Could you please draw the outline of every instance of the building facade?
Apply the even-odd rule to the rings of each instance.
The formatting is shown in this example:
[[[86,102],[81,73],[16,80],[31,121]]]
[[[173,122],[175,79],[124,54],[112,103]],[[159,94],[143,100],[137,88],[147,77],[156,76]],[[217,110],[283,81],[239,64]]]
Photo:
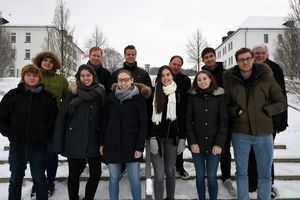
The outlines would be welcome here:
[[[235,52],[241,48],[246,47],[252,49],[255,45],[263,43],[267,44],[269,51],[269,59],[273,60],[276,47],[278,40],[282,36],[283,30],[287,28],[283,24],[286,22],[283,17],[250,17],[246,19],[236,31],[229,31],[226,36],[222,38],[222,42],[216,49],[216,54],[218,61],[222,61],[226,69],[232,67],[237,64],[236,63],[234,55],[235,55]]]
[[[10,66],[9,76],[14,77],[19,77],[21,69],[24,65],[31,63],[31,59],[38,53],[45,50],[50,50],[56,52],[59,57],[61,57],[60,51],[56,44],[57,39],[55,39],[60,32],[53,26],[31,26],[27,25],[23,26],[11,26],[5,25],[4,28],[9,32],[11,41],[15,49],[16,60],[13,66]],[[61,32],[63,36],[64,45],[67,46],[64,48],[72,49],[70,55],[68,55],[69,61],[67,65],[71,67],[70,71],[70,75],[76,72],[76,67],[73,66],[79,66],[84,55],[84,53],[73,41],[71,37],[66,35]]]

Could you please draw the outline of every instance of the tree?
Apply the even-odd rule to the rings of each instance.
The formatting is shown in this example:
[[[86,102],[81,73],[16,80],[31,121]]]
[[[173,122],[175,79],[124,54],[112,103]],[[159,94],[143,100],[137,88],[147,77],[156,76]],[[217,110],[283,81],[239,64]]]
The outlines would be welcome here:
[[[287,27],[283,32],[283,34],[278,36],[278,41],[275,54],[275,59],[283,68],[285,75],[289,77],[292,80],[296,78],[298,81],[292,81],[295,83],[290,85],[287,81],[287,86],[292,93],[298,94],[300,87],[299,80],[300,78],[300,0],[289,0],[290,8],[291,12],[287,18],[287,22],[283,24]]]
[[[103,51],[103,56],[102,63],[104,67],[105,67],[111,72],[115,71],[118,66],[123,62],[123,58],[121,54],[114,49],[112,48],[104,48]]]
[[[199,72],[200,68],[200,65],[202,61],[201,54],[202,50],[207,47],[207,42],[205,38],[204,38],[200,29],[197,29],[196,31],[188,41],[187,48],[187,53],[189,58],[188,61],[189,62],[197,65],[197,69]]]
[[[66,76],[72,75],[76,70],[76,63],[78,59],[77,54],[75,50],[77,47],[73,40],[73,36],[74,28],[71,28],[69,24],[70,13],[69,9],[65,7],[65,2],[61,0],[58,0],[55,10],[53,21],[54,30],[50,31],[51,37],[47,37],[47,42],[48,50],[51,50],[57,53],[60,57],[62,64],[60,71],[60,73]]]
[[[84,47],[85,49],[86,56],[90,55],[89,54],[89,50],[93,47],[100,47],[100,48],[104,46],[105,44],[106,46],[106,39],[104,35],[98,26],[96,26],[93,33],[92,33],[90,38],[86,40]]]
[[[6,29],[2,27],[2,24],[0,24],[0,78],[2,78],[6,76],[8,74],[10,67],[14,64],[15,60],[15,50],[10,40],[10,36]],[[0,10],[0,18],[2,17],[2,13]]]

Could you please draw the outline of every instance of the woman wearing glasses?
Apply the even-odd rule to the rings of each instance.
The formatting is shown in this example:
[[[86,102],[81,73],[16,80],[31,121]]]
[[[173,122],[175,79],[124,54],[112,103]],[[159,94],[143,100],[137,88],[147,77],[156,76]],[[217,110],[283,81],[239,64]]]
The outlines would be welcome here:
[[[109,178],[109,194],[111,200],[115,200],[119,199],[119,182],[121,163],[126,163],[128,171],[128,175],[131,187],[132,200],[141,200],[141,192],[140,177],[139,173],[140,169],[140,164],[142,157],[147,129],[147,109],[145,99],[142,97],[148,98],[151,94],[151,89],[143,84],[134,84],[132,74],[127,70],[121,69],[117,75],[117,83],[112,85],[112,92],[108,98],[106,104],[106,110],[104,118],[104,126],[100,140],[100,152],[103,157],[103,162],[107,163],[108,165],[110,177]]]

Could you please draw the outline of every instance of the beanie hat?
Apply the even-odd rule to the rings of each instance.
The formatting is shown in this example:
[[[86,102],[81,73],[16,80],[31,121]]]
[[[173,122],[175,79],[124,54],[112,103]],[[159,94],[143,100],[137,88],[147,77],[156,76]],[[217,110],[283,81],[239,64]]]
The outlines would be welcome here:
[[[59,58],[54,52],[50,51],[43,51],[41,52],[35,56],[32,60],[33,64],[34,64],[40,68],[41,68],[41,62],[46,58],[50,58],[52,61],[54,66],[53,69],[56,70],[60,68],[61,67],[61,63]]]
[[[40,80],[41,80],[42,76],[42,74],[40,68],[39,69],[36,65],[32,64],[28,64],[24,66],[21,71],[21,75],[22,81],[24,81],[24,77],[26,73],[30,73],[38,75]]]

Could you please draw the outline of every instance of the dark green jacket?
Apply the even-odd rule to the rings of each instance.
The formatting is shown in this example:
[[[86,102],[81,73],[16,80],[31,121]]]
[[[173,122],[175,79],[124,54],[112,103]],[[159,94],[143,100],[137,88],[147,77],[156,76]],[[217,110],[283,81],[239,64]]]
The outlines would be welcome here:
[[[42,72],[42,78],[41,82],[45,87],[45,89],[51,92],[56,98],[57,104],[59,108],[61,104],[63,99],[65,98],[68,93],[68,83],[66,79],[63,75],[58,74],[53,70],[47,70],[47,71],[41,68]]]
[[[269,134],[273,133],[272,116],[287,110],[287,104],[286,99],[280,87],[276,82],[269,67],[264,64],[253,64],[252,73],[251,77],[248,80],[244,80],[237,65],[225,71],[224,78],[225,99],[226,101],[231,119],[231,133],[242,133],[255,135],[260,134]]]

